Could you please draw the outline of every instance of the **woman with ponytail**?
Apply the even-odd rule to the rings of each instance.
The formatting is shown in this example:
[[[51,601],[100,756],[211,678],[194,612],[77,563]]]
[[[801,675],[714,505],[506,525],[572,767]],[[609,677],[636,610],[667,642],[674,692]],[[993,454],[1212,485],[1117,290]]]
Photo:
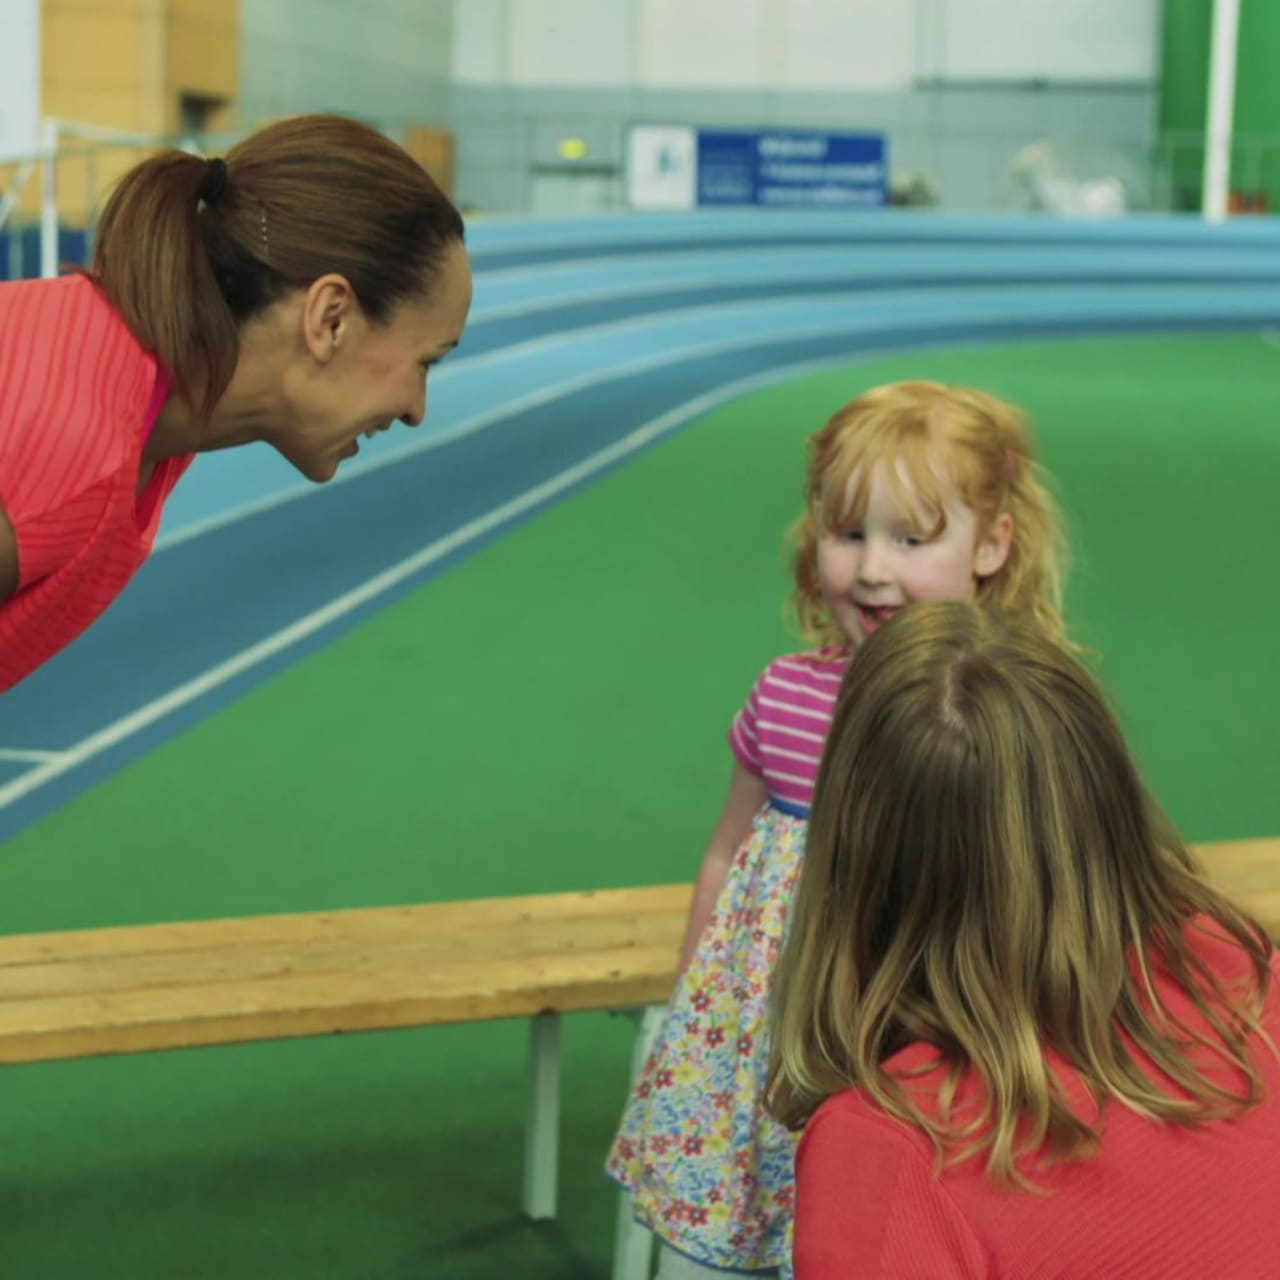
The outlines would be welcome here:
[[[308,115],[273,124],[213,160],[168,150],[127,172],[102,211],[91,272],[0,285],[0,691],[14,685],[82,632],[108,607],[149,553],[165,499],[198,453],[260,441],[270,444],[311,481],[325,482],[359,449],[359,438],[400,420],[414,427],[426,416],[426,374],[460,339],[470,305],[471,283],[460,214],[420,166],[387,137],[353,120]]]

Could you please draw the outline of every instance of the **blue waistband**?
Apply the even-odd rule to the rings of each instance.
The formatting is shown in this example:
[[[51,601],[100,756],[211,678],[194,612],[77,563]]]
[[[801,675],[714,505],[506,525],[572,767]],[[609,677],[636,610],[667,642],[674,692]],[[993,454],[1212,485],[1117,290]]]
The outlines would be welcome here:
[[[768,795],[768,805],[789,816],[807,820],[811,814],[808,806],[800,805],[794,802],[781,799],[772,795]]]

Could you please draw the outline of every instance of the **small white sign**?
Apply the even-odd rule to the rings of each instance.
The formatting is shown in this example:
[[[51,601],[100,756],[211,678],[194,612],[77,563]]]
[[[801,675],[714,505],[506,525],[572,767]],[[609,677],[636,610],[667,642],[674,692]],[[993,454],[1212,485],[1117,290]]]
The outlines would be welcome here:
[[[628,204],[633,208],[649,210],[669,210],[690,209],[695,206],[697,187],[697,137],[692,127],[635,125],[628,131],[626,153],[626,195]]]

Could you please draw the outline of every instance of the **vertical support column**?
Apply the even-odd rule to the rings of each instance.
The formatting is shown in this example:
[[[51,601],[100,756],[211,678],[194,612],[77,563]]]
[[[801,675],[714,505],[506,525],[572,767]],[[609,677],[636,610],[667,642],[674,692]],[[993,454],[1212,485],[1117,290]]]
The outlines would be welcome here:
[[[1230,180],[1231,147],[1235,94],[1240,0],[1215,0],[1214,4],[1206,129],[1206,140],[1202,206],[1203,217],[1212,222],[1222,221],[1227,215]]]
[[[560,1022],[558,1014],[548,1013],[531,1018],[529,1102],[526,1123],[522,1211],[534,1221],[555,1218],[557,1203],[560,1094]]]
[[[58,275],[58,240],[59,220],[57,202],[56,167],[57,159],[58,126],[56,118],[46,117],[41,124],[42,183],[40,233],[40,269],[42,278],[52,278]]]

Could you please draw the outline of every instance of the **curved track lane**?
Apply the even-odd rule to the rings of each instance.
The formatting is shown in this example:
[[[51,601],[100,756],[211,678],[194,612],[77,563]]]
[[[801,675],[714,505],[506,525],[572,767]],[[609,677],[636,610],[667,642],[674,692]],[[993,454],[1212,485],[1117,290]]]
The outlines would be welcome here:
[[[433,377],[431,426],[418,438],[399,431],[379,440],[332,486],[305,489],[272,453],[250,450],[203,459],[176,495],[159,549],[120,601],[94,630],[0,702],[0,749],[32,755],[0,761],[0,840],[444,568],[726,398],[815,361],[832,362],[928,345],[1109,332],[1250,329],[1280,325],[1280,234],[1233,226],[1224,232],[1174,220],[1141,226],[897,217],[858,218],[623,219],[602,223],[494,225],[472,236],[477,270],[477,309],[461,355]]]

